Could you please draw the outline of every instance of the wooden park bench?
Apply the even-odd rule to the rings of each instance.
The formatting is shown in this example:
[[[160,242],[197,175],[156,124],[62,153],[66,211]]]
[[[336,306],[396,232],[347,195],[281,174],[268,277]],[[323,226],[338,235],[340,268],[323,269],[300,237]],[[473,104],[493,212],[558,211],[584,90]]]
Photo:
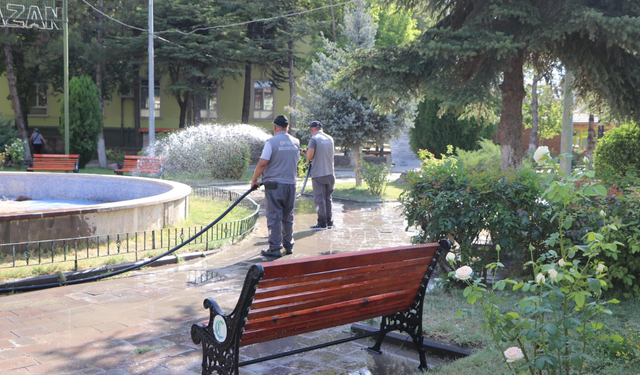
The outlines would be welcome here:
[[[237,305],[229,315],[225,314],[211,297],[204,300],[204,307],[209,310],[209,322],[192,324],[191,335],[194,343],[203,345],[202,374],[211,374],[215,371],[219,375],[238,374],[238,367],[371,336],[377,336],[377,342],[369,349],[380,354],[380,346],[386,334],[396,330],[403,331],[411,336],[420,356],[420,369],[427,369],[422,330],[423,303],[428,282],[439,258],[451,248],[448,240],[435,243],[340,254],[253,265],[248,272]],[[239,347],[245,346],[369,319],[382,316],[379,330],[365,334],[260,358],[239,362]]]
[[[121,175],[126,172],[129,173],[142,173],[155,174],[160,177],[163,177],[163,170],[165,158],[158,156],[140,156],[126,155],[123,163],[122,168],[116,169],[114,173]]]
[[[27,168],[27,171],[62,171],[78,173],[79,165],[79,154],[34,154],[32,164],[31,166]]]

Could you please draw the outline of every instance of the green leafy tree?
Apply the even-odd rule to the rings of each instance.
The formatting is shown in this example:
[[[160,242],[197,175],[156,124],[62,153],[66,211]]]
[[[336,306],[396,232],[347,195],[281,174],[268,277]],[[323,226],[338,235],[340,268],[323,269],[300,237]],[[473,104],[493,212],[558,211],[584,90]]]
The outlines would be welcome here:
[[[538,100],[538,139],[550,139],[560,134],[562,129],[562,116],[563,110],[561,97],[557,92],[557,88],[551,83],[540,85],[539,83],[537,88]],[[523,121],[526,129],[532,129],[532,92],[528,90],[527,96],[523,104]]]
[[[326,52],[317,54],[317,61],[313,63],[311,70],[301,79],[300,88],[305,95],[297,97],[297,106],[293,111],[297,118],[305,123],[315,120],[322,120],[326,130],[334,139],[337,146],[345,148],[353,153],[357,187],[362,185],[362,161],[361,150],[363,143],[369,140],[379,141],[384,138],[390,138],[398,134],[410,126],[413,119],[415,106],[409,102],[397,102],[391,113],[383,113],[365,97],[356,95],[350,88],[335,88],[330,84],[339,71],[348,65],[348,60],[351,53],[358,50],[370,50],[374,43],[376,27],[371,16],[367,11],[364,1],[358,0],[354,7],[345,10],[345,23],[341,28],[344,35],[349,41],[345,48],[339,48],[334,42],[324,39]]]
[[[490,138],[493,134],[495,127],[491,124],[473,117],[461,119],[454,114],[448,113],[438,116],[440,108],[438,100],[425,100],[418,107],[418,114],[416,118],[414,126],[410,131],[410,146],[412,151],[417,154],[419,150],[426,149],[438,156],[446,153],[448,144],[458,149],[469,150],[474,150],[478,148],[478,141],[482,138]]]
[[[426,7],[436,16],[436,23],[425,31],[415,42],[402,46],[361,53],[356,64],[342,75],[351,79],[354,75],[362,90],[375,89],[376,100],[393,101],[400,95],[411,96],[424,93],[444,99],[444,104],[459,108],[475,101],[500,106],[499,142],[502,148],[501,169],[519,166],[522,160],[522,104],[525,96],[523,68],[530,62],[544,67],[561,60],[576,76],[575,86],[579,95],[592,92],[623,116],[639,117],[638,106],[640,99],[640,61],[638,54],[640,47],[640,4],[635,0],[610,1],[606,0],[580,1],[531,0],[487,1],[453,0],[396,0],[397,5]]]
[[[97,87],[90,77],[86,76],[72,78],[69,83],[69,125],[70,153],[81,155],[80,156],[79,168],[83,168],[92,159],[97,147],[98,138],[103,126],[102,120],[102,116],[99,103],[99,93]],[[65,120],[64,115],[64,100],[61,107],[62,118],[59,130],[63,137],[65,136],[64,124]]]

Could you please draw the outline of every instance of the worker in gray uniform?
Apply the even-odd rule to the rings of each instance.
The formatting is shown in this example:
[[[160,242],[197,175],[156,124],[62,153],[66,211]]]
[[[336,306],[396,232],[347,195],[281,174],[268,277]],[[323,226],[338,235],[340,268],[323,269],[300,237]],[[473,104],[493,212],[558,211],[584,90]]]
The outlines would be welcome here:
[[[286,116],[280,115],[274,119],[273,126],[274,136],[267,140],[254,173],[251,186],[258,186],[258,179],[262,174],[262,184],[265,189],[265,200],[267,224],[269,235],[269,249],[261,251],[262,255],[269,257],[282,257],[281,249],[284,247],[286,254],[292,254],[294,242],[293,237],[293,213],[296,191],[297,164],[300,158],[300,141],[288,133],[289,124]]]
[[[307,161],[312,163],[311,172],[314,201],[315,208],[317,213],[317,224],[312,226],[311,229],[318,230],[325,230],[333,227],[332,212],[332,196],[334,189],[335,182],[334,165],[334,141],[332,137],[323,132],[323,124],[319,121],[313,121],[310,125],[310,131],[312,135],[307,148],[306,155]]]

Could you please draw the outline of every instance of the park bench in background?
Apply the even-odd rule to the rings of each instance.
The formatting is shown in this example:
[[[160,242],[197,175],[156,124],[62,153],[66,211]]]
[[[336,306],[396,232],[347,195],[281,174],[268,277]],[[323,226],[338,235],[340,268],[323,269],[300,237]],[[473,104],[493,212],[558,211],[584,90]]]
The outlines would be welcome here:
[[[78,173],[79,154],[34,154],[32,164],[31,166],[27,168],[27,171],[63,171]]]
[[[115,173],[121,175],[126,172],[129,173],[144,173],[155,174],[160,177],[163,177],[163,170],[165,158],[158,156],[140,156],[126,155],[122,167],[115,170]]]
[[[370,349],[379,353],[382,341],[387,333],[397,330],[407,332],[411,337],[420,355],[420,369],[427,369],[422,330],[422,311],[427,285],[439,258],[451,248],[448,240],[435,243],[339,254],[253,265],[248,272],[237,305],[229,315],[225,314],[211,297],[204,300],[204,307],[209,309],[209,321],[192,325],[191,334],[194,342],[203,346],[202,374],[211,374],[215,371],[219,375],[238,374],[238,367],[371,336],[377,336],[377,342]],[[239,362],[239,347],[365,320],[382,316],[380,329],[366,334],[265,357]]]

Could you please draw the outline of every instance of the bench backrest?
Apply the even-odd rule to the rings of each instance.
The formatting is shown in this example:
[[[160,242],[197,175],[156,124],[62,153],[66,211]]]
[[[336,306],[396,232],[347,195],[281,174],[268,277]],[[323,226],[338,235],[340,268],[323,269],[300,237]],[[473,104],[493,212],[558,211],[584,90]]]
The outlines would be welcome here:
[[[78,165],[78,159],[79,155],[75,154],[65,155],[67,154],[33,154],[33,165],[29,168],[34,170],[41,169],[55,169],[74,170]]]
[[[432,261],[441,244],[427,244],[349,253],[262,264],[264,274],[259,282],[240,343],[244,345],[303,333],[391,314],[410,309],[419,291],[423,292],[436,262]]]
[[[163,166],[165,158],[164,157],[146,156],[142,156],[126,155],[124,161],[122,169],[129,169],[133,170],[137,169],[146,170],[159,170]]]

